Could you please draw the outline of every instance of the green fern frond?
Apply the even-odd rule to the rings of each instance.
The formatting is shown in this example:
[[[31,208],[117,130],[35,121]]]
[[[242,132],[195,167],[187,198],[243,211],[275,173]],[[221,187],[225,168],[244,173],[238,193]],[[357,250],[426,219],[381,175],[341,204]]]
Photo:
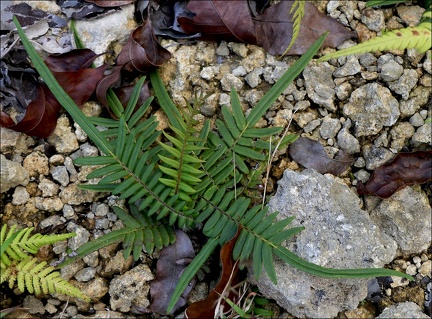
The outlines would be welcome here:
[[[67,295],[72,297],[76,297],[86,301],[90,301],[90,298],[82,293],[78,288],[74,286],[64,279],[60,277],[60,272],[56,271],[54,267],[49,266],[46,262],[38,262],[37,258],[27,257],[26,259],[19,261],[14,261],[1,275],[1,283],[8,281],[10,289],[12,289],[16,282],[19,290],[23,292],[27,290],[30,293],[37,295],[42,293],[47,294],[54,294],[58,293]]]
[[[272,279],[277,280],[272,259],[274,254],[300,269],[322,276],[371,276],[375,270],[367,272],[348,270],[331,270],[305,262],[281,246],[281,242],[301,229],[284,229],[292,219],[276,222],[276,213],[267,215],[267,209],[259,206],[250,208],[250,199],[237,193],[236,187],[251,182],[245,177],[249,172],[247,157],[257,161],[266,159],[265,153],[269,144],[264,138],[280,131],[280,129],[256,129],[255,125],[284,90],[301,72],[324,42],[324,34],[275,84],[245,118],[235,91],[231,94],[231,112],[226,106],[221,110],[224,120],[216,123],[219,132],[209,132],[209,125],[186,144],[188,134],[182,116],[169,97],[156,71],[150,74],[152,85],[161,106],[168,117],[175,136],[165,135],[172,145],[156,143],[158,134],[151,119],[133,123],[129,104],[124,110],[110,91],[108,97],[119,115],[118,126],[111,121],[105,121],[109,134],[100,133],[95,126],[96,121],[87,119],[67,97],[63,98],[64,92],[46,68],[14,18],[21,38],[34,64],[55,95],[72,117],[88,134],[104,155],[102,157],[77,160],[80,164],[103,164],[100,168],[88,176],[102,178],[97,186],[84,186],[88,189],[100,190],[104,188],[139,207],[129,215],[115,208],[116,213],[127,227],[112,232],[79,248],[77,252],[80,256],[95,249],[95,244],[102,247],[111,242],[123,241],[126,255],[133,254],[136,259],[144,244],[148,252],[171,243],[170,228],[162,228],[157,223],[187,227],[202,223],[204,233],[211,238],[184,272],[171,301],[170,306],[174,305],[183,290],[217,245],[227,242],[241,225],[243,234],[236,253],[240,259],[255,257],[254,266],[267,272]],[[168,180],[178,176],[171,172],[177,168],[186,167],[186,179],[174,180],[179,190],[181,182],[196,183],[193,188],[196,192],[190,195],[199,200],[187,202],[161,182],[160,178]],[[177,161],[182,157],[188,160],[189,166],[182,165]],[[161,162],[165,170],[158,168]],[[143,127],[151,128],[143,131]]]
[[[301,24],[301,22],[304,16],[305,12],[305,6],[307,1],[301,0],[295,0],[292,5],[290,12],[290,13],[293,17],[294,21],[293,24],[292,37],[290,43],[282,55],[282,57],[285,56],[294,44],[297,39],[300,32]]]
[[[11,290],[16,283],[22,292],[26,290],[30,293],[38,295],[42,293],[49,294],[60,293],[85,300],[89,302],[89,298],[83,294],[80,290],[61,277],[59,272],[45,262],[40,262],[30,254],[36,254],[41,246],[58,242],[74,236],[74,233],[44,235],[37,233],[31,236],[30,235],[34,228],[25,228],[20,230],[16,230],[17,225],[13,225],[8,231],[6,223],[0,231],[1,257],[1,266],[0,283],[7,282]]]
[[[28,257],[28,254],[36,254],[40,247],[48,244],[52,244],[69,238],[75,236],[75,233],[43,235],[38,233],[30,235],[34,228],[26,228],[16,231],[17,225],[14,225],[8,229],[7,225],[5,223],[0,232],[0,244],[2,248],[1,253],[1,261],[2,267],[10,264],[12,260],[19,261]]]
[[[318,59],[319,62],[326,61],[330,59],[348,55],[361,54],[369,52],[391,50],[401,50],[414,48],[421,53],[424,53],[432,47],[432,26],[431,19],[432,9],[430,6],[423,15],[419,25],[415,27],[410,27],[386,32],[379,36],[353,46],[324,56]]]
[[[144,247],[147,254],[152,254],[155,248],[161,249],[175,242],[175,233],[173,228],[165,219],[157,220],[147,216],[141,211],[139,211],[137,206],[131,204],[130,209],[130,214],[118,207],[113,207],[114,212],[124,223],[125,227],[110,232],[96,239],[86,243],[81,246],[74,252],[75,256],[64,261],[60,266],[63,267],[72,263],[78,259],[80,259],[91,253],[111,244],[121,242],[123,246],[123,255],[126,260],[132,254],[134,261],[137,261]]]
[[[196,193],[196,186],[202,181],[198,176],[204,174],[198,167],[204,161],[200,159],[196,155],[206,148],[197,144],[206,141],[199,138],[199,131],[194,128],[197,122],[193,120],[192,114],[184,114],[185,121],[179,120],[182,125],[181,130],[171,126],[169,127],[175,132],[176,137],[171,136],[163,131],[164,136],[172,143],[172,146],[159,142],[161,147],[166,151],[164,155],[159,153],[159,157],[162,163],[159,168],[167,177],[158,179],[160,182],[172,188],[173,190],[172,194],[179,194],[179,198],[188,202],[192,201],[190,195]],[[203,129],[208,132],[209,121],[208,121]]]

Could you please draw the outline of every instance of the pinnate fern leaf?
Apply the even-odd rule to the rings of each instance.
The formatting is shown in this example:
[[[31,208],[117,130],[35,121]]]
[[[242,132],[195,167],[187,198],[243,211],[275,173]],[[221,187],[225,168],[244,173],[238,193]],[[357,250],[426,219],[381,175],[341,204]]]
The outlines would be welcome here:
[[[74,297],[89,301],[89,298],[83,294],[80,290],[61,277],[59,272],[45,262],[39,262],[37,258],[30,256],[36,253],[42,245],[52,244],[65,239],[75,236],[75,233],[43,235],[38,233],[31,235],[33,228],[27,228],[16,230],[16,224],[9,228],[4,224],[0,232],[1,256],[1,266],[0,283],[7,282],[11,290],[16,283],[22,292],[26,290],[37,295],[42,293],[49,294],[62,293]]]
[[[305,6],[307,1],[301,0],[295,0],[291,7],[290,14],[293,15],[294,20],[293,23],[293,28],[292,37],[290,43],[282,55],[284,57],[294,44],[297,39],[300,32],[301,24],[301,20],[303,19],[305,12]]]
[[[326,61],[330,59],[348,55],[361,54],[369,52],[391,50],[401,50],[414,48],[421,53],[424,53],[432,47],[432,26],[431,19],[432,9],[430,8],[423,14],[421,22],[418,26],[405,28],[386,32],[379,36],[353,46],[324,56],[318,59],[318,61]]]
[[[92,241],[88,242],[81,246],[74,252],[75,256],[64,261],[61,265],[62,267],[68,265],[81,258],[108,245],[115,243],[122,243],[123,247],[123,256],[126,260],[132,254],[134,261],[137,261],[144,247],[146,252],[151,255],[155,249],[161,249],[175,242],[175,233],[173,228],[165,219],[157,220],[147,216],[134,205],[130,205],[130,214],[119,207],[113,207],[115,214],[122,220],[125,225],[123,228],[112,231]]]
[[[5,223],[0,232],[0,244],[2,248],[1,253],[1,261],[2,267],[10,265],[12,260],[19,261],[27,258],[31,254],[36,254],[40,247],[48,244],[52,244],[65,239],[75,236],[75,233],[44,235],[37,233],[30,235],[34,229],[33,227],[16,230],[17,225],[13,225],[9,229]]]
[[[172,146],[160,142],[160,146],[164,149],[166,154],[158,154],[162,163],[158,168],[168,177],[159,178],[159,181],[172,189],[172,194],[179,194],[179,198],[188,202],[192,202],[190,195],[197,192],[196,187],[202,180],[198,177],[204,173],[198,167],[204,161],[196,155],[205,149],[204,145],[209,128],[209,121],[204,126],[201,132],[206,132],[202,138],[200,132],[195,128],[197,121],[193,119],[194,112],[192,108],[188,103],[188,111],[183,112],[182,118],[178,119],[178,127],[170,126],[171,130],[175,133],[174,137],[164,132],[164,136],[172,143]]]
[[[54,267],[49,266],[46,262],[39,262],[36,258],[27,256],[29,257],[20,261],[15,261],[8,267],[6,271],[1,273],[1,283],[8,281],[10,289],[12,289],[16,282],[19,290],[23,292],[27,290],[29,292],[37,295],[42,293],[47,294],[54,294],[58,293],[67,295],[72,297],[76,297],[86,301],[90,301],[90,298],[86,296],[76,287],[71,284],[60,276],[60,272],[56,271]]]

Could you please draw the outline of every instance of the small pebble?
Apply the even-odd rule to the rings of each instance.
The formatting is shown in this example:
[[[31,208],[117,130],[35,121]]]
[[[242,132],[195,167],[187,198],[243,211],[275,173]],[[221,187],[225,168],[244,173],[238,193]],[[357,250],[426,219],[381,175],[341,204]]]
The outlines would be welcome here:
[[[432,261],[430,260],[428,260],[424,262],[419,269],[419,271],[418,272],[423,275],[426,276],[432,277]]]
[[[417,269],[416,265],[413,264],[409,265],[406,269],[406,274],[411,275],[413,276],[417,274]]]

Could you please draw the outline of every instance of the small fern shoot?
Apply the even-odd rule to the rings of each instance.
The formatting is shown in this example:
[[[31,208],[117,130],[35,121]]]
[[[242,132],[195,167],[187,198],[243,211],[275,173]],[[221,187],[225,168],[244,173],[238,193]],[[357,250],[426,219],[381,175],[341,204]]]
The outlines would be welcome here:
[[[328,54],[318,59],[319,62],[326,61],[330,59],[348,55],[359,54],[363,54],[369,52],[391,50],[401,50],[415,48],[420,53],[424,53],[432,47],[432,6],[430,6],[424,13],[420,22],[420,24],[415,27],[410,27],[386,32],[379,36],[358,44],[330,54]]]
[[[305,12],[305,6],[307,1],[301,0],[295,0],[292,5],[290,12],[294,19],[293,24],[292,37],[290,43],[282,55],[282,57],[285,56],[294,44],[297,39],[300,32],[301,24],[301,20],[303,19]]]
[[[172,146],[159,141],[159,145],[167,152],[158,155],[162,163],[158,168],[169,177],[158,178],[161,183],[173,189],[172,195],[179,194],[179,198],[188,202],[192,201],[191,195],[197,192],[196,187],[202,180],[198,177],[204,173],[198,166],[205,161],[198,158],[197,154],[206,149],[205,147],[201,146],[206,140],[209,129],[209,122],[207,121],[202,130],[203,136],[200,136],[200,132],[195,128],[198,123],[193,117],[195,115],[191,105],[187,102],[187,111],[183,111],[182,118],[178,119],[178,124],[179,128],[172,125],[168,126],[175,133],[175,137],[171,136],[163,131],[164,136],[172,143]]]
[[[7,224],[3,226],[0,232],[1,256],[1,268],[0,283],[7,282],[11,289],[17,284],[19,290],[23,292],[26,290],[30,293],[38,295],[42,293],[47,294],[52,294],[59,293],[89,301],[90,299],[86,296],[76,287],[71,284],[66,280],[60,277],[60,273],[55,268],[48,265],[45,261],[41,262],[30,254],[36,254],[39,248],[45,245],[54,243],[75,236],[75,233],[61,234],[44,235],[37,233],[31,236],[30,235],[34,228],[25,228],[20,230],[16,230],[17,226],[15,225],[8,230]]]

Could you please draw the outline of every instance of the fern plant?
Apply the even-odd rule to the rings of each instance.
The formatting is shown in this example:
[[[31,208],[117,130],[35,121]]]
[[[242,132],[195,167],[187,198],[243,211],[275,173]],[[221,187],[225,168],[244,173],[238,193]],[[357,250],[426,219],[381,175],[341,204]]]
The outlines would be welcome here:
[[[20,230],[16,230],[16,224],[8,229],[7,225],[3,225],[0,234],[1,253],[0,258],[1,262],[0,264],[1,268],[0,283],[7,282],[11,289],[16,283],[19,289],[22,293],[26,290],[30,293],[38,295],[42,293],[49,294],[59,293],[89,301],[89,298],[82,293],[79,289],[60,277],[60,272],[56,271],[54,267],[49,266],[45,261],[39,262],[37,258],[33,256],[43,245],[52,244],[65,239],[75,236],[74,233],[54,235],[42,235],[38,233],[30,236],[34,228],[25,228]]]
[[[103,236],[80,247],[77,252],[79,258],[110,243],[121,240],[125,248],[125,256],[132,252],[136,260],[143,242],[147,252],[165,246],[174,241],[172,227],[188,228],[199,227],[209,239],[182,275],[168,307],[170,311],[190,281],[217,246],[225,243],[233,237],[240,226],[241,232],[234,249],[234,258],[242,260],[252,258],[256,277],[260,276],[263,268],[276,284],[277,280],[273,262],[274,254],[295,267],[316,275],[328,277],[349,277],[360,278],[390,275],[401,276],[412,279],[409,275],[385,269],[330,269],[307,262],[286,249],[281,243],[300,231],[301,227],[285,229],[294,218],[276,221],[277,213],[268,215],[268,207],[252,206],[246,190],[258,182],[258,175],[248,165],[249,158],[258,162],[266,162],[266,151],[272,148],[267,138],[280,132],[282,128],[255,128],[255,124],[284,90],[301,72],[321,46],[326,35],[322,36],[274,85],[246,117],[243,112],[236,90],[231,90],[231,109],[227,106],[222,107],[223,120],[216,120],[216,130],[211,131],[209,121],[205,122],[200,130],[194,129],[193,112],[180,112],[170,98],[157,72],[150,72],[150,80],[159,103],[169,120],[172,133],[164,132],[165,141],[159,140],[161,133],[157,131],[155,118],[141,119],[153,99],[148,100],[133,113],[144,78],[138,81],[125,109],[112,93],[108,93],[108,100],[118,120],[95,118],[87,118],[58,84],[30,43],[14,17],[20,37],[34,65],[50,89],[78,125],[80,125],[104,155],[95,157],[75,159],[75,163],[81,165],[101,165],[88,178],[102,177],[97,185],[81,185],[82,188],[98,191],[107,191],[118,195],[130,205],[130,214],[115,207],[114,212],[124,221],[126,227]],[[109,129],[99,132],[95,125],[103,125]],[[294,136],[288,136],[285,141],[293,140]]]
[[[380,36],[371,39],[353,46],[324,56],[318,59],[318,61],[326,61],[330,59],[348,55],[361,54],[369,52],[391,50],[401,50],[414,48],[421,53],[424,53],[432,47],[432,5],[430,0],[426,2],[426,10],[423,14],[420,23],[416,26],[385,32]],[[386,1],[375,1],[369,5],[380,5],[387,4]]]

